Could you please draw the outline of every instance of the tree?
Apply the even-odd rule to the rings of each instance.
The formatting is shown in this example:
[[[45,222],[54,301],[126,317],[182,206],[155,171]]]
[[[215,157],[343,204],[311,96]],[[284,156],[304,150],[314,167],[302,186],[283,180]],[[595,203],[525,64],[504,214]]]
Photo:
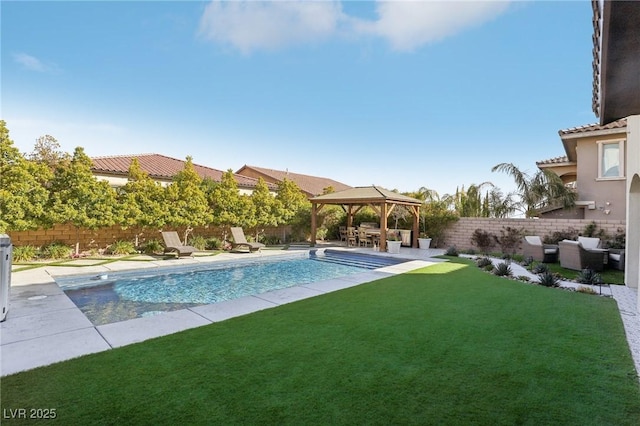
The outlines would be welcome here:
[[[83,147],[76,147],[70,163],[60,163],[56,167],[50,189],[49,205],[53,220],[58,223],[70,223],[75,227],[77,235],[80,228],[94,229],[114,225],[118,220],[117,211],[116,194],[106,181],[98,181],[91,172],[92,161],[85,153]],[[79,250],[79,242],[76,242],[76,255]]]
[[[17,231],[35,229],[45,222],[48,191],[43,185],[51,176],[48,169],[25,159],[9,137],[9,131],[4,120],[0,120],[0,232],[5,232],[9,230]]]
[[[275,198],[270,192],[265,181],[260,177],[256,186],[250,198],[253,208],[253,214],[251,218],[252,226],[255,230],[255,235],[256,241],[258,241],[261,228],[269,226],[278,226],[278,214],[277,204]]]
[[[37,139],[32,152],[29,156],[30,160],[47,166],[51,171],[53,173],[56,167],[61,163],[70,160],[69,155],[66,153],[60,150],[60,145],[56,138],[50,135],[44,135]]]
[[[213,220],[214,224],[223,228],[223,236],[226,241],[227,235],[227,227],[240,225],[247,203],[246,197],[242,197],[239,192],[237,183],[233,171],[230,169],[223,174],[220,182],[215,182],[210,179],[206,179],[203,183],[209,206],[212,212]]]
[[[173,181],[166,189],[166,198],[168,206],[168,216],[166,222],[177,227],[183,227],[184,236],[183,240],[186,245],[188,234],[193,230],[193,226],[199,226],[211,223],[212,217],[205,194],[202,188],[202,180],[195,170],[192,162],[192,158],[188,156],[183,169],[174,176]]]
[[[161,228],[165,223],[165,219],[167,215],[167,210],[165,198],[165,192],[161,184],[151,179],[147,173],[142,170],[137,159],[138,158],[134,158],[130,165],[128,173],[128,181],[124,186],[119,189],[118,198],[121,210],[122,220],[121,224],[125,228],[131,226],[138,226],[142,228]]]
[[[560,177],[554,173],[548,170],[541,170],[531,177],[511,163],[500,163],[492,168],[492,172],[498,171],[507,173],[512,176],[515,182],[520,200],[518,209],[524,213],[526,217],[533,217],[537,216],[540,209],[548,206],[561,205],[565,208],[572,208],[575,204],[577,194],[572,189],[565,186]]]
[[[276,208],[279,210],[277,214],[279,223],[286,224],[296,215],[298,211],[310,203],[307,198],[295,182],[285,178],[278,185],[276,197]]]

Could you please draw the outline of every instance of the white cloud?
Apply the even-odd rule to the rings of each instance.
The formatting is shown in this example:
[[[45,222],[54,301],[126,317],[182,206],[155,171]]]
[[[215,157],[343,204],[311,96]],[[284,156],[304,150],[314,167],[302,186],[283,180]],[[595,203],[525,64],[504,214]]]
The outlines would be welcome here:
[[[56,73],[60,71],[56,64],[48,64],[43,62],[39,59],[33,56],[26,53],[20,52],[13,55],[14,60],[24,68],[31,71],[42,72],[51,72]]]
[[[46,68],[40,60],[33,56],[29,55],[25,53],[18,53],[13,55],[15,61],[20,64],[25,68],[33,71],[44,72]]]
[[[372,20],[346,15],[342,8],[342,2],[334,0],[320,1],[248,1],[244,0],[234,1],[214,0],[206,7],[200,22],[200,34],[205,38],[219,44],[229,45],[246,54],[256,50],[280,48],[303,43],[323,41],[338,35],[348,35],[352,37],[377,37],[388,41],[394,50],[410,51],[460,32],[469,27],[483,23],[503,13],[509,5],[509,1],[424,1],[416,0],[376,1],[377,18]]]
[[[229,44],[245,53],[260,49],[275,49],[280,47],[326,39],[335,33],[339,22],[343,16],[340,3],[335,1],[272,1],[268,2],[256,1],[226,1],[214,0],[206,7],[200,23],[200,34],[208,39],[221,44]]]
[[[358,24],[358,31],[380,36],[388,40],[394,49],[404,51],[410,51],[429,43],[437,41],[460,32],[467,28],[487,21],[501,14],[508,6],[508,1],[389,1],[377,3],[378,20],[366,22],[362,21]]]

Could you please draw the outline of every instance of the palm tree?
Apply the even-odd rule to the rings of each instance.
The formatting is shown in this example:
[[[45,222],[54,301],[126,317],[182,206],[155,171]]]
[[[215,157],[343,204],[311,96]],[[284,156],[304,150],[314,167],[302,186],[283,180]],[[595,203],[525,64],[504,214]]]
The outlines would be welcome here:
[[[541,170],[531,177],[511,163],[500,163],[492,168],[492,172],[498,171],[507,173],[512,176],[516,184],[517,192],[521,199],[520,204],[520,209],[525,215],[525,217],[533,217],[537,216],[540,209],[546,207],[560,204],[565,208],[572,208],[575,204],[577,194],[570,188],[566,187],[559,176],[552,172],[547,170]]]

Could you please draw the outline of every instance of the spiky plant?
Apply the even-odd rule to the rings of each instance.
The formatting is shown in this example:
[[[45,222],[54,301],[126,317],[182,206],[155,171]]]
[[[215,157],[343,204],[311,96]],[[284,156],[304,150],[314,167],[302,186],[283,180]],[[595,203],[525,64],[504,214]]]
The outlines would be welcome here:
[[[548,287],[555,287],[559,286],[559,279],[557,275],[547,270],[548,271],[538,274],[538,283],[541,285]]]
[[[601,275],[597,273],[593,270],[589,268],[587,268],[580,271],[577,276],[576,281],[585,284],[598,285],[603,283]]]
[[[486,257],[480,257],[476,262],[476,263],[479,268],[483,268],[489,265],[492,265],[492,262],[490,258]]]
[[[534,262],[534,260],[532,256],[528,256],[522,260],[521,264],[526,267],[530,265]]]
[[[511,276],[512,272],[511,268],[509,264],[505,262],[495,265],[495,266],[493,270],[493,274],[499,276]]]
[[[452,256],[456,257],[460,254],[455,246],[452,246],[448,248],[445,254],[448,256]]]
[[[532,273],[536,274],[540,274],[544,273],[549,272],[549,266],[543,263],[537,263],[532,269]]]

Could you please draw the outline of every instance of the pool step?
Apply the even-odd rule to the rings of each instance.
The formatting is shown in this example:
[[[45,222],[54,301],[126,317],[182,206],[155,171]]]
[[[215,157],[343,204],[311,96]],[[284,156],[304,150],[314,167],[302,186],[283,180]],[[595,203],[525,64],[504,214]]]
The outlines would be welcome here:
[[[375,269],[400,263],[401,262],[396,259],[348,253],[327,251],[322,254],[311,253],[310,258],[314,260],[323,262],[346,265],[368,269]]]

